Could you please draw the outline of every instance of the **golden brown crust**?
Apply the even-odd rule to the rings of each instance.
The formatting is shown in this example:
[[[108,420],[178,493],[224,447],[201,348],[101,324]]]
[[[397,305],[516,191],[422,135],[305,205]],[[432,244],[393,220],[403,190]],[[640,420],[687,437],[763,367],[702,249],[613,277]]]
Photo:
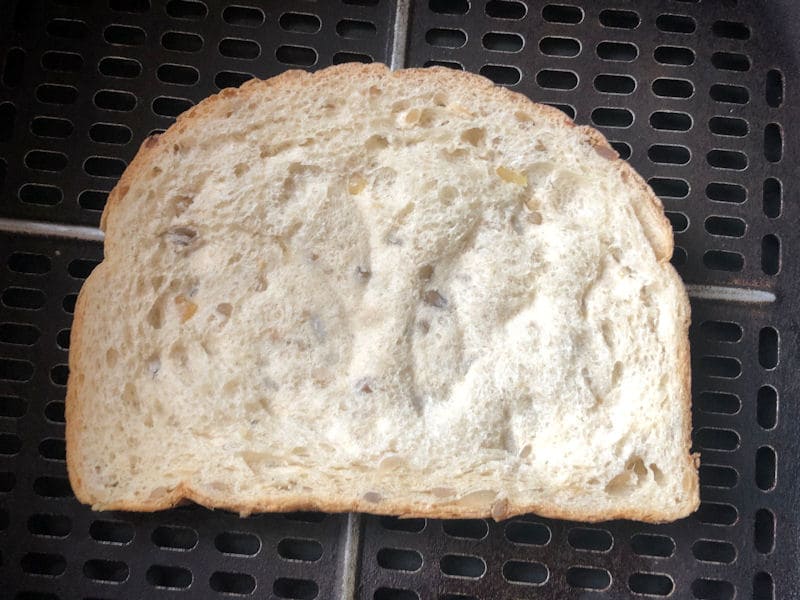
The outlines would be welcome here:
[[[84,425],[82,406],[78,398],[79,389],[83,375],[81,369],[83,361],[81,360],[86,298],[89,286],[89,279],[80,290],[76,304],[71,334],[69,358],[69,374],[67,390],[65,401],[65,413],[66,429],[65,438],[68,476],[73,490],[78,500],[89,505],[92,501],[91,496],[85,488],[78,469],[81,455],[80,446],[80,431]],[[100,271],[105,266],[101,263],[94,271]],[[101,274],[99,272],[93,281],[97,281]]]
[[[665,267],[668,274],[675,281],[676,287],[683,296],[681,304],[686,309],[677,325],[678,331],[677,337],[679,357],[678,361],[681,371],[679,378],[681,382],[681,397],[684,401],[684,410],[682,410],[685,454],[687,458],[687,464],[684,479],[686,496],[694,500],[689,512],[691,513],[698,509],[700,503],[699,492],[699,475],[700,453],[691,454],[691,435],[692,431],[691,408],[691,360],[688,333],[691,317],[689,299],[682,281],[670,263],[665,263]]]
[[[102,282],[105,264],[101,264],[90,276],[80,293],[76,305],[69,362],[70,372],[66,400],[66,431],[67,465],[70,482],[78,500],[101,510],[155,511],[173,507],[187,500],[212,508],[225,509],[241,513],[316,510],[331,512],[356,511],[412,517],[448,518],[493,518],[500,520],[527,513],[535,513],[544,517],[585,521],[628,519],[650,522],[662,522],[682,517],[696,509],[699,504],[697,470],[698,455],[690,455],[691,427],[690,370],[688,339],[688,307],[684,321],[678,324],[679,354],[682,367],[682,397],[687,465],[686,492],[695,500],[690,509],[678,506],[673,514],[657,513],[634,509],[608,511],[603,513],[574,511],[550,504],[535,502],[514,505],[504,500],[495,510],[461,506],[456,503],[432,505],[398,503],[388,499],[377,505],[358,498],[351,500],[333,500],[322,497],[265,498],[249,503],[209,497],[185,481],[156,500],[122,501],[100,504],[87,488],[80,473],[81,457],[80,434],[86,419],[80,399],[83,376],[83,332],[87,299]],[[181,134],[190,128],[201,127],[202,118],[213,116],[225,103],[297,85],[303,85],[313,78],[319,81],[378,76],[402,78],[412,87],[417,80],[429,82],[432,77],[439,78],[444,88],[465,83],[475,93],[480,92],[503,96],[506,102],[556,124],[575,128],[572,120],[555,108],[535,103],[525,96],[497,86],[482,76],[443,68],[413,69],[391,72],[382,64],[367,65],[351,63],[328,68],[312,74],[294,69],[268,80],[250,80],[237,89],[226,89],[204,100],[181,115],[163,135],[147,137],[110,195],[101,219],[100,228],[108,232],[109,221],[125,198],[130,186],[154,164],[162,152],[180,140]],[[580,127],[586,142],[594,147],[601,157],[612,162],[623,178],[640,188],[642,200],[634,208],[659,262],[663,265],[669,276],[680,280],[669,262],[673,248],[672,232],[660,201],[652,190],[627,162],[620,160],[603,135],[593,128]],[[105,243],[107,257],[116,240],[108,236]]]

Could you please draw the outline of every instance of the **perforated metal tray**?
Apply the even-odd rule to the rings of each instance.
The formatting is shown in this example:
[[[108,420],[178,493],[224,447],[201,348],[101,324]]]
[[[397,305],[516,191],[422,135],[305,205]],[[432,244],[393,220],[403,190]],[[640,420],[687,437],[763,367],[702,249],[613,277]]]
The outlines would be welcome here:
[[[792,2],[563,0],[555,3],[458,0],[303,2],[249,2],[24,0],[0,3],[0,596],[23,599],[223,597],[405,599],[617,598],[788,599],[800,597],[800,531],[798,527],[800,423],[797,367],[800,300],[798,153],[798,31],[800,7]],[[675,265],[689,286],[693,311],[692,342],[695,448],[702,453],[700,511],[681,522],[659,526],[620,521],[589,526],[528,516],[506,522],[410,520],[353,515],[262,515],[246,519],[194,507],[153,514],[93,513],[73,499],[64,467],[63,405],[72,310],[80,284],[103,255],[97,223],[108,192],[147,134],[167,128],[178,113],[218,89],[294,67],[314,69],[349,60],[384,61],[395,67],[440,64],[478,72],[601,129],[662,197],[676,235]]]

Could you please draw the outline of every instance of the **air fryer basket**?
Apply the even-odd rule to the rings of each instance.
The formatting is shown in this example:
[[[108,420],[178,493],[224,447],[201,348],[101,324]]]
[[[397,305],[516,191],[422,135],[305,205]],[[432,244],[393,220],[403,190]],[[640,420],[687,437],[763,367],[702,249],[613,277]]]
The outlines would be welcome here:
[[[623,598],[800,599],[800,531],[798,527],[800,422],[798,377],[800,211],[797,167],[800,6],[791,1],[559,0],[555,2],[483,0],[192,1],[188,0],[5,0],[0,9],[0,596],[19,599],[138,598],[503,599]],[[167,128],[178,113],[219,89],[293,68],[316,68],[351,61],[382,61],[395,67],[438,64],[477,72],[599,128],[661,195],[676,236],[675,263],[692,296],[693,441],[701,455],[701,509],[689,518],[666,526],[620,521],[589,525],[528,516],[498,523],[481,520],[445,521],[304,513],[247,517],[190,506],[155,514],[95,513],[75,501],[66,478],[64,458],[64,401],[70,329],[77,291],[103,254],[98,222],[107,194],[146,135]]]

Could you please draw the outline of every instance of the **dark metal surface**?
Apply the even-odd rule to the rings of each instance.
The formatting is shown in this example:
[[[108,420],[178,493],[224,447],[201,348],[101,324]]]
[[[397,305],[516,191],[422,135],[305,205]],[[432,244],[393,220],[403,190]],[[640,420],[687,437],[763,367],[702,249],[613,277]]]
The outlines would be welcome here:
[[[798,8],[792,2],[566,1],[559,3],[449,0],[411,2],[406,60],[408,67],[439,63],[483,73],[535,99],[558,105],[581,123],[597,125],[661,195],[676,234],[676,265],[688,284],[732,286],[733,301],[693,299],[692,350],[695,448],[702,453],[700,512],[685,520],[661,526],[619,522],[590,525],[527,517],[506,522],[410,520],[364,516],[353,555],[345,553],[346,516],[265,515],[242,520],[226,513],[187,508],[152,515],[94,513],[74,501],[66,481],[63,457],[63,401],[72,307],[81,282],[101,256],[101,245],[77,240],[15,234],[12,222],[0,242],[0,598],[112,598],[207,597],[337,598],[355,572],[355,596],[362,599],[673,598],[785,600],[800,597],[800,534],[796,508],[800,502],[800,388],[796,377],[800,322],[798,163]],[[387,0],[328,2],[210,2],[127,0],[0,2],[0,217],[95,226],[108,192],[146,134],[167,127],[180,110],[225,86],[240,83],[249,73],[266,78],[296,63],[313,69],[351,58],[389,62],[396,6]],[[775,302],[751,303],[737,289],[774,293]]]

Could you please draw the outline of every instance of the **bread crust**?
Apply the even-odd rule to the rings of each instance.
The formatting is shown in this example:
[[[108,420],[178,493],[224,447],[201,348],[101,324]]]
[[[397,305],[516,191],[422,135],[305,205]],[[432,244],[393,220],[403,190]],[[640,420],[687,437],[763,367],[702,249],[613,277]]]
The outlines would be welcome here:
[[[278,512],[308,510],[331,512],[362,512],[405,517],[506,519],[520,514],[535,513],[543,517],[593,522],[617,519],[630,519],[654,523],[670,521],[693,512],[699,506],[698,454],[690,454],[691,428],[690,365],[688,339],[689,303],[681,280],[669,261],[673,250],[672,231],[659,198],[628,163],[620,159],[601,132],[589,127],[579,127],[587,143],[606,159],[623,179],[640,189],[640,200],[634,208],[641,226],[666,277],[672,279],[683,295],[677,333],[681,386],[680,399],[686,455],[684,490],[689,503],[676,506],[672,513],[633,508],[595,512],[566,509],[547,502],[513,503],[503,500],[488,508],[474,508],[444,501],[435,504],[405,503],[384,499],[377,505],[360,498],[331,498],[320,495],[268,496],[249,502],[207,496],[185,481],[159,497],[139,502],[120,501],[101,503],[86,486],[81,471],[82,464],[81,433],[91,415],[86,414],[81,400],[84,372],[89,367],[84,359],[84,326],[89,296],[101,293],[108,263],[101,263],[89,277],[79,294],[76,305],[69,358],[70,373],[66,398],[66,454],[69,479],[77,499],[100,510],[158,511],[189,501],[211,508],[230,510],[245,515],[257,512]],[[351,63],[332,67],[313,73],[291,70],[268,80],[250,80],[237,89],[229,88],[207,98],[181,115],[165,133],[148,137],[110,194],[100,222],[101,229],[108,231],[109,223],[125,200],[131,184],[159,162],[159,157],[176,143],[187,129],[202,128],[203,120],[214,116],[221,107],[235,99],[242,101],[262,94],[307,85],[312,78],[320,85],[327,80],[370,78],[377,76],[400,78],[412,89],[416,82],[438,80],[443,88],[465,86],[487,97],[502,97],[504,102],[557,125],[577,127],[572,120],[555,108],[535,103],[523,95],[497,86],[482,76],[443,68],[411,69],[393,72],[380,63],[367,65]],[[105,239],[106,257],[113,252],[116,241],[112,235]]]

